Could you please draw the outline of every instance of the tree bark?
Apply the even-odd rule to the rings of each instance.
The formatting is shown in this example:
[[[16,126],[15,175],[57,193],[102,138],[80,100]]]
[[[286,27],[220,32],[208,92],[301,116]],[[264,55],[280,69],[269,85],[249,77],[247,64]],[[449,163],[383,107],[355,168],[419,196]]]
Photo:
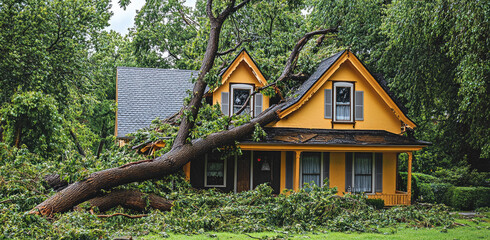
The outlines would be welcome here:
[[[64,180],[62,180],[59,174],[49,174],[44,176],[44,179],[49,186],[55,191],[57,192],[62,190],[63,189],[67,186],[68,186],[68,182]]]
[[[14,144],[16,148],[19,148],[21,140],[22,128],[21,124],[19,123],[16,127],[16,131],[15,142]]]
[[[146,194],[136,190],[115,190],[103,196],[96,197],[88,201],[92,207],[97,207],[100,212],[104,212],[118,206],[139,211],[143,211],[148,209],[148,207],[164,211],[169,211],[172,206],[172,202],[167,200],[166,199],[154,194]],[[147,199],[149,200],[147,204]]]
[[[99,159],[101,153],[103,149],[103,147],[105,143],[105,139],[107,136],[106,126],[106,122],[104,120],[103,125],[101,131],[101,139],[98,146],[96,155],[96,159]]]
[[[69,132],[70,134],[73,140],[73,141],[75,144],[80,155],[83,155],[81,156],[86,157],[86,155],[83,149],[80,145],[78,140],[75,134],[70,127]]]
[[[0,121],[0,143],[4,142],[3,133],[4,132],[3,123],[4,122]]]

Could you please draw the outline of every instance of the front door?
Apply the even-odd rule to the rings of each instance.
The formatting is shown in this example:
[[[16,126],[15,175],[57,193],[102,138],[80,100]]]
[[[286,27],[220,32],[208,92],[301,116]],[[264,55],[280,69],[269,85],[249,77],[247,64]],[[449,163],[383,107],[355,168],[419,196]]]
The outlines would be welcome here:
[[[243,155],[239,156],[237,156],[237,182],[236,191],[239,192],[246,191],[250,190],[250,168],[251,158],[250,151],[242,151]]]
[[[254,151],[253,154],[253,188],[254,188],[263,183],[267,183],[274,189],[274,193],[278,194],[280,190],[280,158],[281,156],[280,152],[268,152]]]

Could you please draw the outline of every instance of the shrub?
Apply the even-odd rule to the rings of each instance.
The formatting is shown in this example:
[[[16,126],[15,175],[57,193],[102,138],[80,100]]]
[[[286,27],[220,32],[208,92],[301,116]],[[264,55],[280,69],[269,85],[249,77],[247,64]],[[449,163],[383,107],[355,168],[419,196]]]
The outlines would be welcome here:
[[[479,208],[490,207],[490,188],[488,187],[477,187],[477,195],[475,204],[475,208]]]
[[[449,205],[450,197],[454,188],[455,187],[451,184],[447,183],[434,183],[430,184],[434,197],[434,203],[443,203],[447,205]]]
[[[439,168],[434,174],[440,182],[444,182],[459,186],[477,186],[490,187],[490,173],[486,172],[479,172],[474,169],[472,171],[470,168],[470,164],[466,166],[462,166],[454,167],[450,169]]]
[[[436,203],[437,200],[436,200],[434,192],[432,186],[432,184],[426,183],[418,183],[419,194],[417,200],[421,202],[432,203]]]
[[[385,205],[383,199],[366,199],[366,203],[371,206],[375,208],[376,209],[383,209]]]
[[[472,210],[477,208],[490,206],[490,188],[484,187],[456,187],[451,191],[447,193],[450,194],[450,205],[456,209],[467,210]]]

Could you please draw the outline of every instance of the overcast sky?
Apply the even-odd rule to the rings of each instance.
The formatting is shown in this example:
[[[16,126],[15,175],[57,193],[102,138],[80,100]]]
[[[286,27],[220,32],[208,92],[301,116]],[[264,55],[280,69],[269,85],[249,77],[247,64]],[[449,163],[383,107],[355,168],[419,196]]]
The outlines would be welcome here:
[[[128,34],[128,28],[133,27],[134,23],[134,18],[136,15],[136,11],[140,9],[144,4],[146,0],[131,0],[131,3],[127,6],[126,11],[119,7],[118,0],[112,0],[112,6],[111,10],[114,14],[109,21],[110,25],[108,28],[116,31],[122,34]],[[187,0],[185,5],[194,7],[196,0]]]

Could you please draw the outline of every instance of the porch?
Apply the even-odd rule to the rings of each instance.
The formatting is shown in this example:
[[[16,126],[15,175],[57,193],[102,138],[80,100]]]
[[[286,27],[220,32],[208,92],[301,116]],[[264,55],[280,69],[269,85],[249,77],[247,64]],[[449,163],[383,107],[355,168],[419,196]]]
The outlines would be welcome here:
[[[371,199],[383,199],[386,206],[407,205],[411,205],[411,172],[413,156],[412,151],[400,151],[400,149],[376,148],[367,148],[363,149],[357,148],[357,152],[372,153],[372,161],[373,165],[371,175],[372,180],[370,193],[366,193],[367,197]],[[350,168],[354,170],[353,159],[351,161],[350,167],[347,166],[347,157],[349,154],[346,150],[329,148],[322,146],[322,149],[294,149],[294,151],[278,151],[271,146],[267,146],[280,153],[281,162],[277,165],[281,165],[280,177],[280,193],[287,189],[298,191],[302,187],[304,182],[308,182],[312,179],[306,180],[305,177],[304,158],[305,154],[310,155],[310,163],[312,154],[317,153],[320,155],[323,163],[318,169],[325,169],[324,166],[328,166],[328,170],[319,174],[321,179],[327,178],[331,187],[337,187],[340,195],[351,191],[351,186],[356,178],[354,171],[345,171]],[[396,164],[397,154],[404,152],[408,154],[408,169],[407,192],[396,190]],[[382,159],[382,165],[379,170],[375,166],[375,152],[381,153]],[[376,172],[381,169],[382,178],[379,185],[375,183],[378,181]],[[257,146],[246,146],[242,145],[242,149],[246,150],[257,149]],[[329,156],[328,161],[323,162],[325,156]],[[318,184],[323,185],[323,179]],[[348,183],[351,178],[352,174],[352,181]]]
[[[369,199],[384,199],[385,206],[410,205],[412,152],[408,152],[409,172],[406,192],[396,190],[396,161],[399,151],[384,149],[364,149],[364,155],[357,152],[347,152],[331,149],[305,149],[293,151],[257,151],[257,146],[254,146],[254,150],[242,145],[243,155],[222,161],[217,156],[207,155],[204,161],[199,161],[184,166],[184,171],[194,187],[201,188],[215,187],[228,192],[238,192],[250,190],[263,183],[269,183],[277,195],[287,189],[299,191],[303,184],[313,182],[320,186],[327,183],[331,187],[338,187],[339,196],[351,191],[364,192]],[[356,164],[357,154],[362,161],[362,157],[370,156],[369,181],[363,186],[359,186]],[[323,182],[323,179],[328,179],[328,182]],[[349,155],[351,159],[348,161]]]
[[[406,205],[410,205],[411,203],[410,198],[412,197],[406,192],[398,191],[397,190],[395,194],[389,194],[377,193],[372,195],[368,195],[366,196],[370,199],[380,199],[384,200],[385,207],[386,206]]]

